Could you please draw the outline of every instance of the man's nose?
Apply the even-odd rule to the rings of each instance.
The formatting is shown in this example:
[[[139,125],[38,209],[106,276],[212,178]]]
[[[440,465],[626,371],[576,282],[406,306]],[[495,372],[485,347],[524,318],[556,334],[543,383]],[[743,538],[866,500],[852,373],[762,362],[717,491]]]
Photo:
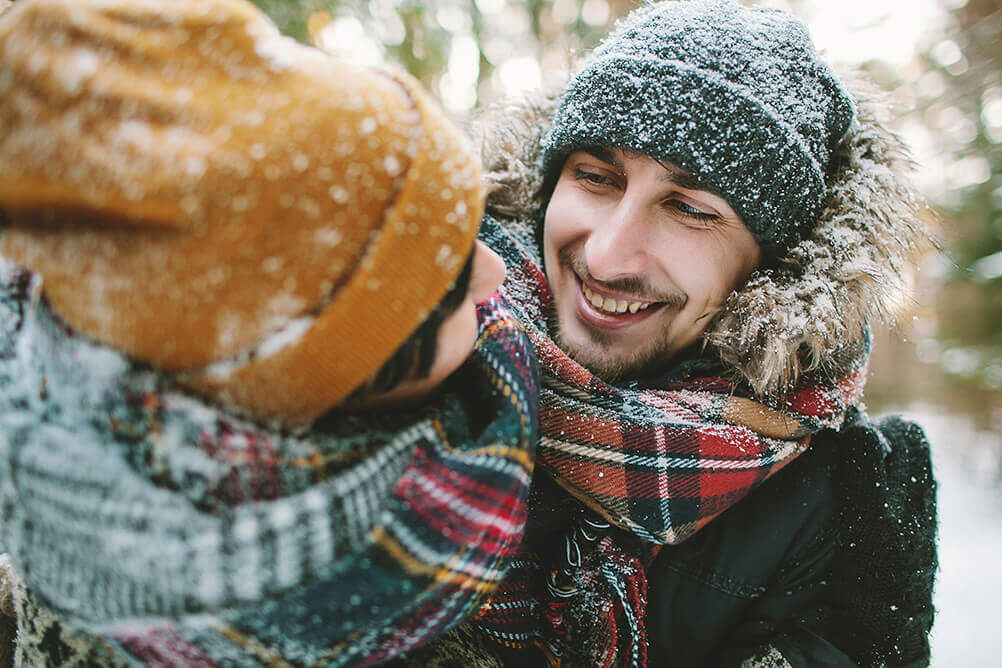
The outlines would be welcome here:
[[[584,245],[584,256],[588,270],[595,279],[601,281],[609,281],[626,276],[635,276],[643,272],[647,265],[647,250],[645,246],[647,235],[646,213],[643,207],[624,198],[617,206],[610,216],[600,221],[590,233]]]

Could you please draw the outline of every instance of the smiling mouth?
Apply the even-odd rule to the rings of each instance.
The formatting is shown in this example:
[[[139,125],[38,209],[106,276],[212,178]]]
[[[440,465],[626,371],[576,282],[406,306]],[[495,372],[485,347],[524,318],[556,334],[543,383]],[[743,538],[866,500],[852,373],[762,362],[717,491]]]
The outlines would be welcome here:
[[[585,297],[591,305],[601,312],[612,315],[621,314],[628,312],[632,314],[646,310],[652,306],[657,305],[659,302],[637,301],[618,299],[600,294],[592,290],[582,282],[580,285]]]
[[[625,296],[603,293],[585,284],[581,278],[574,274],[578,288],[577,309],[579,317],[585,322],[598,329],[619,329],[646,319],[665,305],[665,302],[629,299]]]

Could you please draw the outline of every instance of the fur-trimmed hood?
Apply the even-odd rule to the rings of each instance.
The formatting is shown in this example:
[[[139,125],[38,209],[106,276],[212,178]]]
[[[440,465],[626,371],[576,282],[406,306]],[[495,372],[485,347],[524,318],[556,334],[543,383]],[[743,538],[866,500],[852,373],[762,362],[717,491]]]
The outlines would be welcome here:
[[[907,292],[907,267],[929,240],[922,215],[925,207],[907,178],[913,166],[903,142],[885,126],[886,101],[856,76],[842,76],[857,102],[857,117],[833,157],[829,200],[813,233],[789,251],[774,267],[757,269],[743,287],[732,293],[705,333],[704,340],[759,396],[776,398],[792,387],[802,372],[833,368],[836,352],[865,334],[871,321],[878,318],[892,324]],[[541,191],[543,178],[539,167],[540,145],[559,102],[560,88],[514,103],[492,106],[475,118],[469,130],[481,149],[488,184],[487,211],[500,220],[523,225],[536,219],[543,204]]]

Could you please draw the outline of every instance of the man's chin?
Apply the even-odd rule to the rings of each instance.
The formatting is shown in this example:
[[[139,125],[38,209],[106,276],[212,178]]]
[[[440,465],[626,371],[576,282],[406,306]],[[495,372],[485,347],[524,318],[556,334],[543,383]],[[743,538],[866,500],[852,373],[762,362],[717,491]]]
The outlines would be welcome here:
[[[617,354],[608,341],[611,337],[606,332],[595,332],[593,336],[583,335],[579,332],[570,332],[565,335],[565,331],[558,325],[555,329],[555,342],[570,358],[606,382],[613,383],[627,377],[635,370],[630,363],[632,356]]]
[[[567,328],[556,313],[551,311],[549,322],[554,341],[569,357],[604,381],[613,384],[621,381],[648,376],[666,363],[673,355],[670,338],[659,339],[651,334],[643,341],[631,341],[632,337],[625,336],[626,332],[609,332],[590,327],[578,320],[572,321]]]

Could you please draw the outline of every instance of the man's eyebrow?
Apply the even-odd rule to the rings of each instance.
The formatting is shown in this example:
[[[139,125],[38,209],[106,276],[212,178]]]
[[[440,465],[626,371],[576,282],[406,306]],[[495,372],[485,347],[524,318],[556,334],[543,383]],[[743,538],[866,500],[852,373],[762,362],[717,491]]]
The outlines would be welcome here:
[[[623,163],[615,154],[611,149],[601,146],[587,146],[580,149],[582,151],[601,161],[605,162],[613,166],[620,171],[624,171],[624,167]]]
[[[716,188],[700,180],[700,179],[686,171],[671,164],[659,161],[665,171],[661,178],[661,181],[675,185],[688,190],[706,192],[726,200],[722,193]]]
[[[695,191],[703,191],[721,198],[726,201],[726,197],[716,188],[706,183],[690,173],[668,162],[658,161],[665,171],[660,180],[685,189]],[[582,147],[580,150],[599,160],[609,164],[621,171],[625,171],[623,161],[619,158],[614,150],[600,145]]]

